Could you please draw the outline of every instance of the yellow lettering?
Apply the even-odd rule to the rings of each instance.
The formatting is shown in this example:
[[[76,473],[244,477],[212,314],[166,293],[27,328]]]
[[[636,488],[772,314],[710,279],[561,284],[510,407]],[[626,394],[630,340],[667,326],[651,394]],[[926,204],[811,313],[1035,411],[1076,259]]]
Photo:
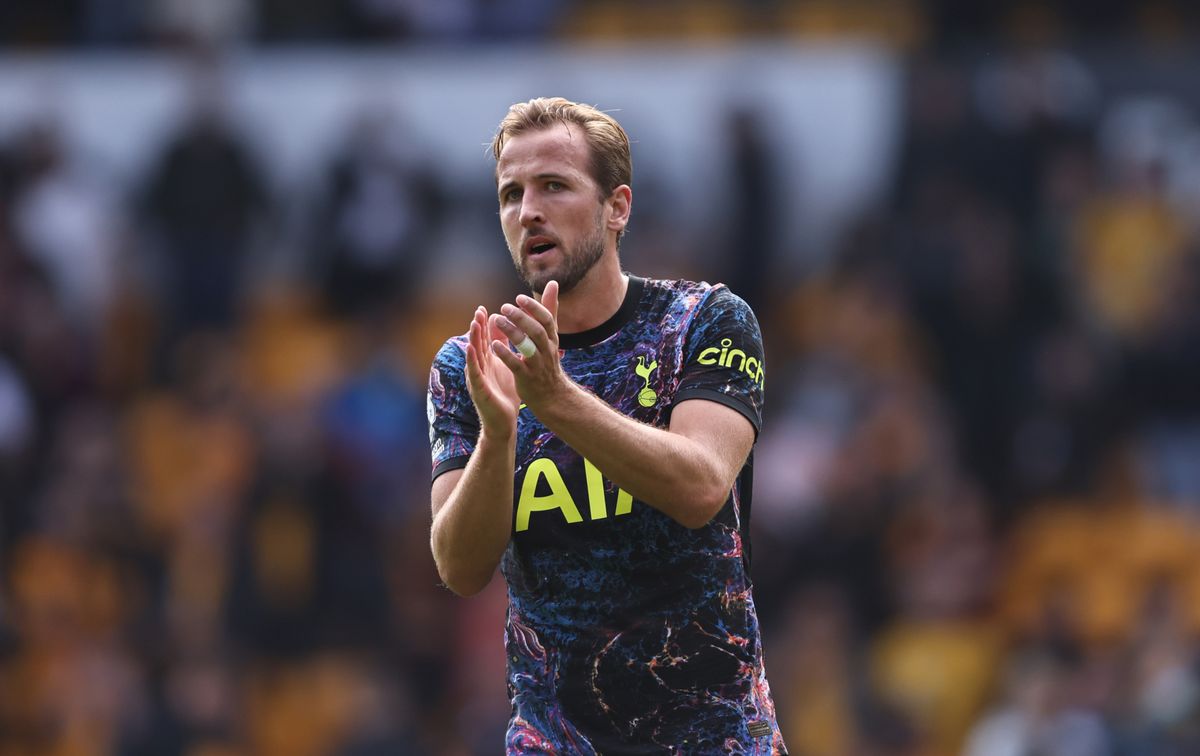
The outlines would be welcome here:
[[[515,531],[520,532],[528,529],[530,514],[537,511],[561,510],[564,518],[569,523],[581,522],[582,518],[557,468],[552,460],[547,458],[539,458],[530,463],[523,482],[516,515]],[[552,491],[549,495],[536,495],[539,480],[544,477]]]
[[[607,508],[602,475],[598,468],[585,458],[584,463],[590,515],[591,521],[607,518]]]
[[[534,512],[560,509],[567,523],[574,524],[583,520],[559,470],[552,460],[540,457],[529,464],[521,488],[515,523],[515,532],[528,530],[530,515]],[[585,457],[584,467],[590,521],[606,519],[608,515],[605,488],[606,483],[601,471]],[[629,514],[632,510],[632,494],[618,488],[615,515]],[[550,489],[550,494],[536,495],[539,482],[544,477]]]
[[[745,372],[752,377],[755,382],[761,385],[763,384],[764,372],[762,363],[754,357],[750,357],[746,360],[745,367]]]
[[[736,356],[740,356],[741,362],[736,369],[740,371],[744,370],[746,361],[746,353],[739,349],[734,349],[728,353],[723,364],[726,367],[734,368],[733,361]]]
[[[585,458],[584,461],[588,492],[590,519],[595,520],[607,518],[607,502],[604,487],[604,482],[601,472],[595,465]],[[618,487],[616,508],[613,516],[628,514],[632,511],[632,495]]]
[[[618,489],[618,494],[615,512],[615,516],[627,514],[631,513],[632,501],[632,495],[622,489]]]
[[[698,363],[704,365],[717,365],[734,369],[745,373],[756,383],[760,385],[764,384],[765,370],[763,361],[749,355],[741,349],[731,349],[732,339],[726,338],[721,340],[721,347],[712,347],[702,350],[697,358]]]

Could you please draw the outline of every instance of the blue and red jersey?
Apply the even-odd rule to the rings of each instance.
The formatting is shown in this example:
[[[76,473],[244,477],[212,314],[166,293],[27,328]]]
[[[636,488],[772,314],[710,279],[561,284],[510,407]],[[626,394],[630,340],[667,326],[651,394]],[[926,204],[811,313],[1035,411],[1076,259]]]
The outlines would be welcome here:
[[[706,526],[691,530],[623,491],[524,408],[519,413],[514,477],[512,538],[500,566],[508,584],[509,605],[506,626],[508,686],[513,708],[506,741],[509,754],[776,754],[785,753],[764,671],[759,630],[749,575],[749,525],[753,462],[751,454],[720,512]],[[723,285],[630,277],[626,298],[615,316],[591,331],[560,335],[561,367],[574,380],[633,420],[666,429],[674,406],[689,400],[717,401],[741,413],[758,430],[761,424],[765,378],[764,352],[758,323],[751,309]],[[434,476],[465,466],[479,435],[479,421],[467,390],[464,372],[466,335],[449,339],[438,353],[431,372],[428,403]]]

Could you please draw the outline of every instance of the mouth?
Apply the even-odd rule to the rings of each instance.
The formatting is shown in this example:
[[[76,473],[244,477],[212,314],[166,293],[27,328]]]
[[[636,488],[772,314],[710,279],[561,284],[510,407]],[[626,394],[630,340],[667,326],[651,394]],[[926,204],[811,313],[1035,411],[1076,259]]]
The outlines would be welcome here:
[[[544,236],[535,236],[527,240],[524,245],[524,252],[527,257],[536,257],[544,254],[558,247],[556,242]]]

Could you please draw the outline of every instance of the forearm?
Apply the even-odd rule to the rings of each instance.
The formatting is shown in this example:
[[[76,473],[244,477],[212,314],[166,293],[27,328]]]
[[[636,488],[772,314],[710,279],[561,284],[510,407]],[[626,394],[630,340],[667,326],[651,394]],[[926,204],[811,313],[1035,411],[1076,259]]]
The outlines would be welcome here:
[[[552,401],[541,402],[535,413],[544,425],[599,469],[603,475],[636,498],[661,511],[687,527],[699,527],[707,523],[727,500],[732,483],[722,473],[722,466],[707,447],[680,434],[641,423],[618,412],[599,398],[572,382],[568,382]]]
[[[461,595],[469,595],[479,592],[488,584],[507,547],[511,530],[513,477],[515,450],[515,434],[497,438],[484,431],[465,469],[441,507],[434,514],[431,538],[432,550],[440,577],[451,590]]]

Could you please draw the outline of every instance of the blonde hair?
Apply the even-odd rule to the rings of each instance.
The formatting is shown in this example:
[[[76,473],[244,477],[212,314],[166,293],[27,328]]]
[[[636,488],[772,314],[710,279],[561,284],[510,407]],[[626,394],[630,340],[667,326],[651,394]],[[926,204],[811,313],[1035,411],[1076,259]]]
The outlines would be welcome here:
[[[604,198],[619,186],[632,184],[632,165],[628,135],[618,122],[607,114],[590,105],[576,103],[560,97],[547,98],[543,97],[512,105],[500,123],[492,144],[492,154],[497,161],[508,139],[522,133],[546,128],[556,123],[576,125],[583,131],[591,152],[591,175]]]

